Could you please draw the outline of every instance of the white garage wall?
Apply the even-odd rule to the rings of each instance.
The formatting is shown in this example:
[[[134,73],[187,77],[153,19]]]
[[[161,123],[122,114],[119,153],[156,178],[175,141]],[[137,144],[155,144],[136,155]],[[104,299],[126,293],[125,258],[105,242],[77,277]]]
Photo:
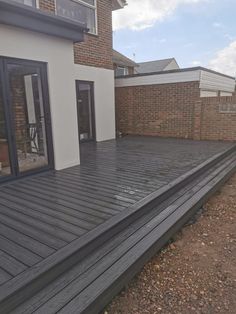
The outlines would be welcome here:
[[[0,56],[12,57],[47,62],[48,66],[48,74],[51,114],[55,164],[57,170],[79,164],[79,149],[78,130],[74,70],[73,42],[37,33],[6,26],[0,25]],[[106,106],[101,106],[103,110],[101,113],[98,113],[98,120],[107,124],[108,130],[113,122],[108,121],[113,110],[108,111],[108,118],[102,118],[103,115],[106,115]],[[106,94],[108,88],[99,83],[99,89],[103,89],[98,95],[101,103],[102,101],[102,93]],[[105,132],[100,126],[98,134],[100,138],[105,137]],[[113,85],[109,81],[108,86]],[[104,74],[104,79],[107,77]],[[112,115],[111,120],[114,120]]]
[[[74,70],[74,80],[81,80],[90,81],[94,82],[95,117],[96,123],[96,141],[102,141],[116,138],[115,137],[115,111],[114,88],[114,71],[110,70],[93,67],[80,65],[75,65]]]

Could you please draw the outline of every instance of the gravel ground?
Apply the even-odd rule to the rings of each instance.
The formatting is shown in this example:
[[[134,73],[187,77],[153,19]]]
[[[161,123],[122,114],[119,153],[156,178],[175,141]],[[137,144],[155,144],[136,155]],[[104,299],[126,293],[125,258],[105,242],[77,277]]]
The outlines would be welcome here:
[[[187,226],[179,233],[175,237],[172,243],[167,246],[148,263],[145,266],[140,274],[136,276],[126,289],[120,293],[106,309],[105,314],[143,314],[148,313],[155,314],[155,313],[208,314],[222,313],[236,314],[236,174],[205,206],[202,214],[195,224]]]

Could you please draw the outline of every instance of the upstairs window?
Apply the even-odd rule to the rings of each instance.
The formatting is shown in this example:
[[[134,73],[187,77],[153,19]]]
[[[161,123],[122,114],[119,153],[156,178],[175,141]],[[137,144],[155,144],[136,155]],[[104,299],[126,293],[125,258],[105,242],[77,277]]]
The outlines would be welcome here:
[[[59,16],[65,17],[78,22],[85,23],[91,34],[97,34],[97,17],[96,0],[66,0],[68,1],[62,0],[56,0],[56,11]]]
[[[125,76],[129,74],[128,68],[126,67],[122,67],[118,66],[115,70],[115,75],[116,77],[121,76]]]
[[[38,0],[13,0],[16,2],[30,6],[35,7],[36,7],[37,1]]]

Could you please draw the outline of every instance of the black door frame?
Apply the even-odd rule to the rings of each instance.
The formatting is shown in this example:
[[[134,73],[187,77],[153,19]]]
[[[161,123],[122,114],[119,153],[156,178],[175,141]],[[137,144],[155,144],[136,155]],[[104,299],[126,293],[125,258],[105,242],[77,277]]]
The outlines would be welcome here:
[[[95,113],[95,109],[94,90],[94,82],[92,81],[80,80],[76,80],[76,91],[77,109],[77,116],[78,126],[79,142],[81,143],[92,142],[96,142],[96,126]],[[93,138],[91,139],[85,140],[81,140],[80,138],[80,134],[79,115],[79,106],[78,102],[79,98],[79,84],[87,84],[91,86],[91,110],[92,118],[91,116],[92,122],[92,126]]]
[[[16,179],[54,169],[54,155],[52,135],[51,122],[51,115],[49,97],[48,82],[47,67],[47,63],[37,61],[0,56],[0,76],[2,84],[2,89],[3,105],[5,116],[6,131],[8,143],[9,151],[9,155],[11,170],[11,174],[0,178],[0,183],[3,182]],[[20,173],[18,163],[18,158],[16,148],[15,129],[15,125],[13,114],[13,105],[12,105],[8,72],[7,70],[7,66],[9,63],[18,65],[27,66],[34,66],[39,68],[40,72],[42,91],[43,98],[44,102],[43,107],[44,105],[45,125],[46,133],[47,149],[48,165],[43,167],[30,170]]]

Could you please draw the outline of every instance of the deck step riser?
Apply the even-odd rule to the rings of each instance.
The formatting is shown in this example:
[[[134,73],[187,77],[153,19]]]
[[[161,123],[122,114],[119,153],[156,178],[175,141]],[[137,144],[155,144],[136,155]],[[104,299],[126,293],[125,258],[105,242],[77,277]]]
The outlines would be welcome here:
[[[168,242],[189,220],[205,203],[235,172],[236,170],[236,165],[233,166],[231,165],[228,172],[224,176],[219,175],[219,179],[213,187],[209,188],[207,192],[202,194],[189,208],[184,211],[181,216],[167,218],[166,222],[165,231],[159,239],[153,243],[147,242],[142,246],[145,247],[145,251],[141,252],[141,257],[131,264],[125,268],[118,278],[107,287],[90,305],[78,313],[83,314],[96,314],[103,310],[106,305],[111,301],[113,297],[117,295],[142,268],[162,247],[168,243]],[[173,224],[173,220],[175,220],[174,226]]]

